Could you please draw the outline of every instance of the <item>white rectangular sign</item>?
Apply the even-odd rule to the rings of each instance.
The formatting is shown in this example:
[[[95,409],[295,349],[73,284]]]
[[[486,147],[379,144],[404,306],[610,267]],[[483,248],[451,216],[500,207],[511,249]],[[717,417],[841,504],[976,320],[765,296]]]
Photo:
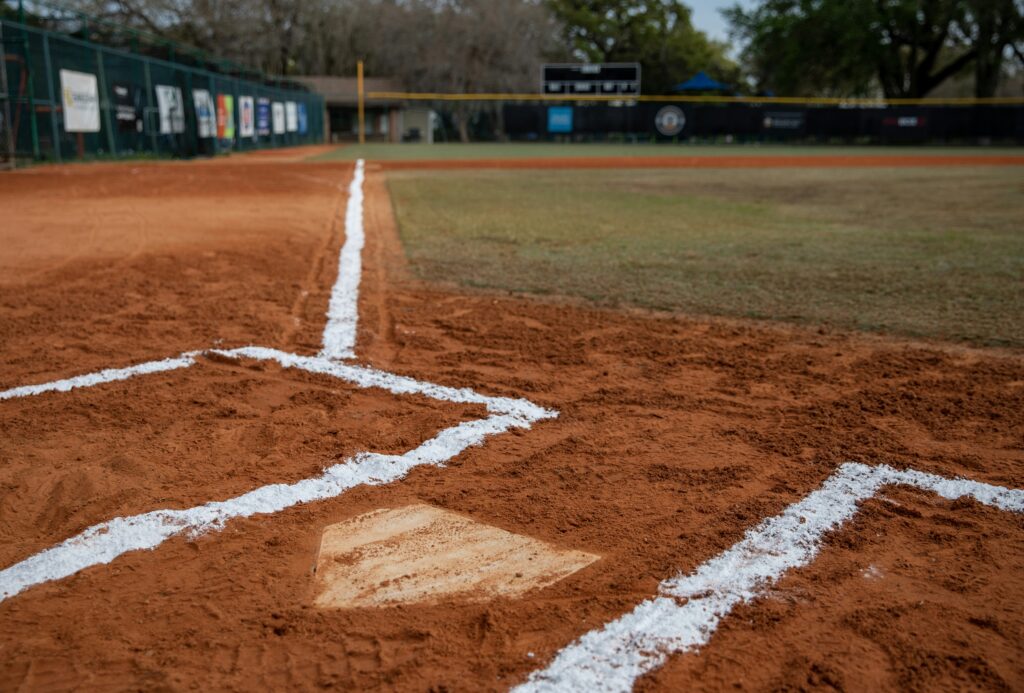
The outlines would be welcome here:
[[[184,106],[181,89],[177,87],[164,85],[156,85],[156,93],[160,124],[160,134],[179,134],[184,132],[185,128]]]
[[[273,134],[283,134],[286,132],[285,113],[285,108],[283,103],[279,102],[274,102],[272,105],[272,112]]]
[[[216,136],[217,127],[216,120],[216,112],[213,100],[209,92],[203,89],[193,89],[193,99],[198,128],[198,136],[201,138],[212,138]]]
[[[254,98],[250,96],[240,96],[238,105],[240,137],[254,138],[256,135]]]
[[[296,132],[298,128],[297,103],[289,101],[285,103],[286,115],[286,128],[288,132]]]
[[[100,110],[97,77],[93,74],[61,69],[60,74],[64,121],[64,127],[67,132],[100,132]]]

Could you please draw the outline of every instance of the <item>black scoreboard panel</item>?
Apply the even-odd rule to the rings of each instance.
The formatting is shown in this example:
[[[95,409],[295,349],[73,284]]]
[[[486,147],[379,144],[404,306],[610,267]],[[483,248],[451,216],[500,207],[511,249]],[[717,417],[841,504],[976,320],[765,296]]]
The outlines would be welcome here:
[[[636,63],[607,63],[603,64],[547,64],[542,66],[541,79],[542,94],[589,95],[593,96],[608,95],[636,96],[640,94],[640,65]]]

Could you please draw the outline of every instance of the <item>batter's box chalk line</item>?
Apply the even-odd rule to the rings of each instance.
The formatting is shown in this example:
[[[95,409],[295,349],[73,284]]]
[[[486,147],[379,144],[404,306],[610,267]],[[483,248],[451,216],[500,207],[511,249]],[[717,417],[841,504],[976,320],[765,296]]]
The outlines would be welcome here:
[[[379,388],[397,395],[418,394],[440,401],[484,405],[488,416],[449,427],[401,456],[364,452],[323,470],[323,474],[291,484],[270,484],[228,500],[214,501],[184,510],[158,510],[105,522],[0,571],[0,603],[40,583],[62,579],[88,567],[109,563],[126,552],[154,548],[177,534],[197,534],[222,528],[231,519],[278,512],[292,506],[336,497],[358,485],[382,485],[403,479],[414,466],[441,466],[469,447],[515,428],[529,429],[533,423],[559,414],[524,399],[486,396],[467,388],[452,388],[343,361],[355,357],[361,253],[364,244],[363,211],[364,161],[358,160],[350,186],[345,218],[346,239],[340,254],[338,278],[332,290],[320,354],[306,356],[258,346],[187,352],[176,357],[0,391],[0,400],[85,388],[145,375],[188,368],[203,354],[275,362],[284,368],[330,376],[362,388]],[[514,691],[629,691],[639,677],[661,666],[671,654],[688,652],[708,643],[719,623],[737,605],[755,599],[790,570],[808,565],[817,555],[825,536],[855,515],[860,502],[873,497],[883,486],[901,484],[933,492],[947,499],[968,497],[1001,510],[1024,513],[1024,492],[962,479],[949,479],[912,470],[848,463],[841,466],[819,489],[748,531],[740,542],[699,566],[694,573],[662,581],[657,596],[641,603],[631,612],[587,634],[557,653],[547,667],[534,673]]]
[[[514,689],[518,693],[550,691],[631,691],[637,678],[661,666],[670,655],[691,651],[708,643],[721,620],[738,604],[753,601],[790,570],[808,565],[816,556],[826,535],[854,516],[861,501],[871,498],[885,485],[907,485],[935,493],[949,500],[967,497],[1001,510],[1024,513],[1024,492],[962,479],[949,479],[912,470],[901,471],[885,465],[874,466],[846,462],[814,492],[746,532],[743,539],[724,552],[700,565],[693,574],[667,579],[659,585],[658,596],[641,603],[633,611],[585,635],[559,652],[547,667],[530,675],[527,681]]]
[[[192,367],[203,354],[275,362],[283,367],[333,377],[361,388],[379,388],[396,395],[421,395],[438,401],[483,405],[488,416],[449,427],[401,456],[364,452],[323,470],[323,474],[291,484],[270,484],[230,499],[213,501],[184,510],[163,509],[104,522],[0,571],[0,602],[38,584],[65,578],[88,567],[109,563],[126,552],[154,548],[173,536],[185,533],[193,535],[222,528],[231,519],[278,512],[295,505],[333,498],[358,485],[384,485],[404,478],[411,469],[425,465],[441,466],[469,447],[481,444],[489,437],[517,428],[527,429],[537,421],[559,415],[524,399],[486,396],[467,388],[452,388],[343,361],[354,358],[358,314],[358,292],[361,273],[361,252],[364,244],[363,209],[364,161],[357,161],[349,188],[345,219],[346,240],[340,252],[338,277],[332,290],[323,337],[323,348],[317,356],[306,356],[258,346],[186,352],[178,356],[122,368],[114,368],[46,383],[18,387],[0,392],[1,400],[86,388],[155,373],[162,373]]]

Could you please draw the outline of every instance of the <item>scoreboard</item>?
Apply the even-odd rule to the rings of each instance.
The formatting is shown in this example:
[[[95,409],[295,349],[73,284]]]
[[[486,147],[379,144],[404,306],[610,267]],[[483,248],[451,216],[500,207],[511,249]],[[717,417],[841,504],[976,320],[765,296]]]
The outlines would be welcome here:
[[[601,64],[579,63],[544,64],[541,69],[541,93],[556,95],[556,94],[590,96],[638,96],[640,92],[641,69],[639,63],[605,63]]]

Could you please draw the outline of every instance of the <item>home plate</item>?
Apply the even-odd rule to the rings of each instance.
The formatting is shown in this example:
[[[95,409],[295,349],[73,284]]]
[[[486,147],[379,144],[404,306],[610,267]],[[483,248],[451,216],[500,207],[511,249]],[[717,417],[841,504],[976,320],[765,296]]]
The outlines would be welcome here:
[[[317,591],[315,605],[322,608],[378,607],[412,603],[429,603],[454,598],[466,601],[483,601],[498,597],[517,597],[532,589],[548,586],[594,562],[599,556],[579,551],[559,549],[543,541],[511,533],[432,506],[418,504],[395,509],[381,509],[326,528],[323,534],[316,569]]]

